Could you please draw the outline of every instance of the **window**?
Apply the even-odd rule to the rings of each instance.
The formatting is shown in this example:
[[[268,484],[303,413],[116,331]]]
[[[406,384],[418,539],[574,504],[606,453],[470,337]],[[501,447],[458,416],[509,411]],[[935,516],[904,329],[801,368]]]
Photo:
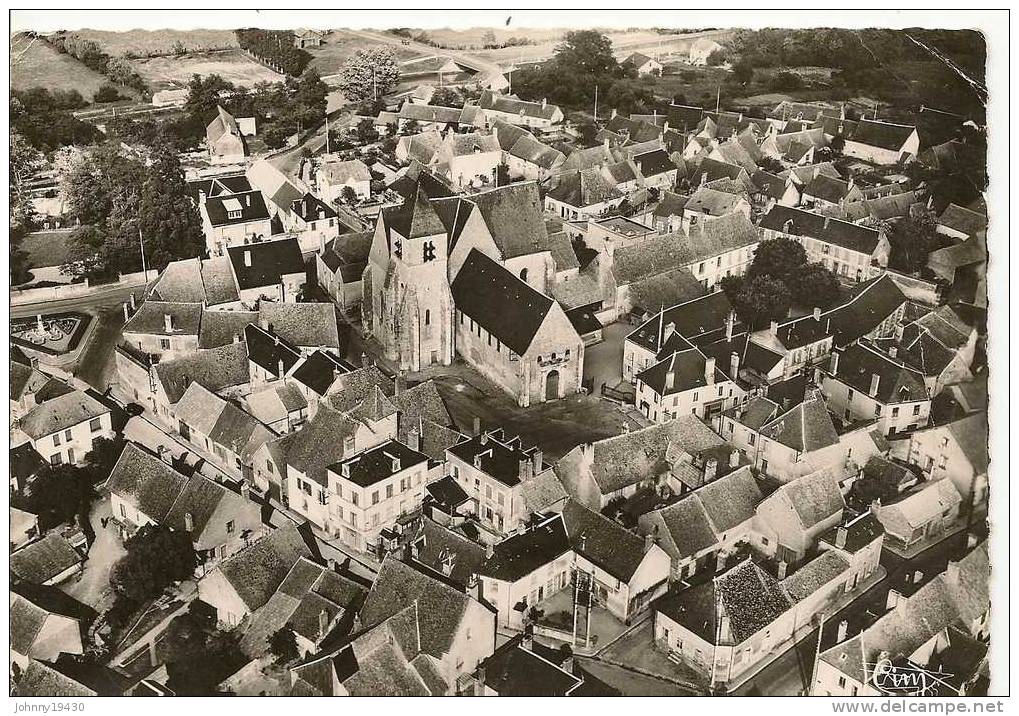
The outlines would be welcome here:
[[[938,463],[939,468],[943,469],[946,467],[947,463],[947,455],[941,455],[939,461],[939,465]]]
[[[693,397],[693,401],[698,401],[699,395],[699,393],[698,392],[694,392]]]
[[[58,465],[62,464],[63,460],[61,453],[56,453],[50,456],[50,461],[51,465]]]
[[[171,346],[170,339],[160,339],[160,348],[163,350],[169,350]]]
[[[386,487],[386,497],[387,499],[392,497],[393,495],[393,485],[389,483]]]
[[[849,388],[847,392],[847,400],[852,400],[854,393],[853,389]]]
[[[497,501],[500,506],[504,505],[504,494],[500,492],[497,495]]]
[[[913,407],[913,415],[915,416],[920,414],[921,406],[920,404],[915,404]]]
[[[433,241],[425,241],[422,248],[423,252],[423,262],[429,262],[435,260],[436,256],[436,249]]]
[[[273,464],[271,460],[266,460],[266,468],[267,472],[271,474],[274,473],[274,468]]]
[[[373,492],[371,498],[371,504],[374,505],[378,504],[380,496],[378,490],[374,491]]]
[[[120,502],[119,508],[120,506],[120,513],[122,517],[126,518],[126,509],[124,504]]]
[[[839,689],[840,688],[844,688],[846,684],[846,680],[844,676],[840,676],[838,680]]]
[[[492,499],[492,495],[493,493],[491,485],[486,485],[485,493],[486,495],[486,499]]]
[[[359,497],[358,493],[352,491],[351,496],[351,501],[354,506],[358,506],[359,501]]]
[[[232,520],[226,522],[226,530],[227,534],[233,534],[235,530],[235,522]]]
[[[430,310],[426,308],[424,316],[424,322],[425,326],[429,326],[430,324]]]
[[[899,407],[893,407],[892,412],[891,414],[893,418],[898,417],[899,411]]]
[[[704,268],[705,264],[701,262],[698,267],[698,273],[700,274],[704,272]]]
[[[748,442],[750,446],[754,446],[756,439],[756,435],[750,432]]]
[[[522,281],[526,282],[528,277],[528,269],[525,267],[520,271],[519,276]]]
[[[881,405],[879,404],[875,404],[875,408],[874,413],[877,417],[881,415]]]
[[[91,432],[93,433],[98,432],[102,429],[101,420],[99,417],[90,421],[89,426]]]

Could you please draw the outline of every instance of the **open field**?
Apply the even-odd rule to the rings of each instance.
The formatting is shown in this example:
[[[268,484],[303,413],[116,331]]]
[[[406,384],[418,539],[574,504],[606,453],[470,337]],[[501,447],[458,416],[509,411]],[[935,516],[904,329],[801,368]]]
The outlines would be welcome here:
[[[86,100],[90,100],[98,89],[109,81],[106,77],[92,70],[70,55],[59,53],[43,40],[30,38],[21,33],[11,38],[11,85],[13,90],[26,90],[33,87],[42,87],[49,90],[77,90]],[[133,91],[118,86],[120,93],[134,95]]]
[[[219,52],[193,53],[181,56],[170,56],[131,60],[131,64],[153,91],[185,86],[193,74],[206,75],[217,74],[226,80],[240,86],[251,86],[261,81],[273,82],[282,81],[282,76],[249,58],[245,53],[238,49]]]
[[[377,41],[340,30],[332,30],[325,36],[325,45],[318,47],[310,47],[305,49],[314,57],[309,66],[315,68],[321,76],[333,75],[340,72],[346,60],[360,50],[377,47],[381,44]],[[423,56],[419,51],[402,46],[397,43],[392,49],[398,61],[402,61]]]
[[[88,29],[74,31],[78,36],[93,40],[100,44],[107,53],[113,56],[149,56],[171,53],[175,43],[179,41],[190,52],[237,48],[238,44],[235,34],[232,30],[173,30],[169,29],[152,31],[138,29],[127,31],[107,31]]]
[[[623,59],[632,52],[640,51],[653,56],[657,53],[665,59],[672,55],[679,56],[688,55],[690,46],[705,33],[682,35],[669,35],[646,31],[622,32],[606,32],[613,45],[613,51],[618,59]],[[555,37],[536,45],[504,48],[493,50],[480,50],[474,53],[480,57],[506,64],[516,61],[535,61],[551,57],[564,31],[559,30]],[[726,31],[713,31],[707,34],[714,39],[727,35]],[[530,31],[518,30],[516,33],[530,36]]]

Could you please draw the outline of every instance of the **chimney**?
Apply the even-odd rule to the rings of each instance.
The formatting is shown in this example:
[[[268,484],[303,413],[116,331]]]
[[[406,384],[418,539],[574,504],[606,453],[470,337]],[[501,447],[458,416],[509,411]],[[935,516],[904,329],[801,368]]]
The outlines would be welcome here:
[[[894,359],[897,358],[898,346],[894,345],[889,347],[888,352],[889,357]]]
[[[281,357],[278,361],[278,376],[281,380],[284,377],[285,373],[284,361]]]
[[[848,533],[848,529],[844,526],[839,526],[836,531],[835,546],[840,549],[845,549],[846,540]]]
[[[235,344],[240,343],[241,339],[241,337],[240,333],[234,333],[233,338],[233,343]]]
[[[666,374],[665,385],[665,390],[668,391],[673,389],[675,384],[675,375],[674,371],[669,370]]]
[[[184,516],[185,531],[189,533],[193,531],[194,527],[193,516],[191,512],[186,512]]]
[[[533,474],[536,475],[541,472],[543,465],[543,452],[540,448],[533,451],[531,456],[533,468]]]
[[[948,582],[952,584],[959,584],[960,571],[959,564],[960,563],[949,561],[945,569],[945,575]]]
[[[248,499],[250,494],[250,484],[245,481],[241,483],[240,489],[240,493],[243,498]]]
[[[171,314],[167,313],[168,314],[164,314],[164,327],[166,333],[173,333],[173,318]]]
[[[397,374],[394,378],[394,397],[400,395],[402,391],[402,387],[401,384],[403,380],[401,374]]]
[[[252,259],[250,250],[245,249],[243,253],[243,258],[245,267],[251,267],[252,263]]]
[[[830,216],[825,216],[824,221],[823,230],[827,230],[829,226],[831,218]]]
[[[644,553],[649,552],[655,544],[654,535],[650,532],[644,535]]]
[[[854,188],[854,180],[853,176],[850,176],[847,183],[847,193],[850,191]]]
[[[411,430],[408,434],[408,447],[415,451],[420,451],[420,434],[416,428]]]
[[[770,325],[769,332],[772,337],[777,337],[778,323],[776,320],[771,320]]]
[[[730,468],[735,468],[738,466],[740,459],[740,454],[739,450],[735,449],[730,453],[729,460],[729,464]]]
[[[485,551],[486,559],[491,559],[494,555],[494,547],[492,543],[487,543],[485,546]]]
[[[530,630],[526,630],[522,635],[520,645],[524,649],[530,651],[533,649],[533,634]]]
[[[904,328],[901,324],[896,324],[894,331],[894,337],[896,342],[900,342],[903,340]]]
[[[734,311],[730,311],[727,318],[726,327],[726,340],[731,341],[733,335],[734,329],[735,319],[736,315]]]
[[[488,436],[487,432],[482,432],[480,436],[480,445],[484,446],[487,445],[488,440]]]
[[[837,642],[835,643],[840,643],[846,639],[848,632],[848,620],[843,620],[838,624]]]
[[[887,594],[886,601],[886,609],[890,610],[896,608],[901,601],[903,601],[903,597],[896,589],[890,589]]]
[[[779,580],[783,580],[787,577],[788,565],[786,561],[783,560],[778,563],[777,568],[777,577]]]
[[[542,108],[546,108],[547,104],[547,98],[543,97],[541,104]]]
[[[924,575],[923,571],[919,570],[915,570],[912,576],[912,580],[913,584],[919,584],[922,582]]]
[[[611,111],[610,119],[614,119],[616,118],[618,114],[617,109],[613,108]]]
[[[327,565],[330,572],[336,572],[336,559],[330,556],[327,560]]]
[[[871,374],[871,380],[869,394],[872,398],[876,396],[879,388],[880,382],[880,376],[877,374]]]
[[[822,308],[815,306],[813,310],[813,316],[814,320],[819,322],[821,318],[821,309]]]
[[[832,350],[830,359],[829,370],[832,375],[837,375],[838,371],[839,353],[837,350]]]
[[[325,233],[320,234],[319,249],[319,254],[324,254],[326,248],[326,244]]]
[[[133,312],[136,308],[136,301],[134,293],[130,293],[129,296],[130,307]]]
[[[663,341],[668,339],[675,331],[675,323],[670,321],[664,328],[664,332]]]
[[[123,303],[123,307],[124,319],[125,323],[129,320],[130,316],[129,311],[129,304],[126,302]]]
[[[530,478],[531,462],[529,458],[523,458],[518,461],[518,477],[521,482],[525,482]]]
[[[474,416],[473,421],[473,435],[478,436],[481,432],[481,421],[479,416]]]
[[[704,479],[705,483],[712,481],[717,476],[718,468],[718,460],[714,457],[710,457],[705,460],[704,473]]]
[[[245,194],[246,204],[249,208],[251,205],[251,197],[250,193]]]
[[[792,234],[793,220],[789,219],[784,222],[783,227],[783,233],[788,234]]]
[[[705,380],[708,385],[713,385],[715,378],[716,361],[715,357],[711,356],[705,359],[705,365],[704,369],[705,373]]]
[[[732,351],[730,358],[730,378],[735,381],[738,376],[740,361],[740,357],[738,352]]]
[[[701,174],[700,185],[703,186],[707,181],[707,176],[708,176],[706,172],[705,172]]]
[[[330,621],[328,612],[324,609],[322,609],[319,614],[318,620],[319,632],[319,639],[325,636]]]

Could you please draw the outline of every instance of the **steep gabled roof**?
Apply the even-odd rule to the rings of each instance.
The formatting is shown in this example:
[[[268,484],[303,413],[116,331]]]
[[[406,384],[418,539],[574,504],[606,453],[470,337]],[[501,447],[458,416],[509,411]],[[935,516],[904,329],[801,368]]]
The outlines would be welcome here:
[[[477,322],[518,355],[524,356],[553,305],[553,300],[540,293],[503,267],[476,249],[472,249],[451,285],[451,292],[458,310]]]
[[[838,434],[823,398],[816,398],[801,403],[762,427],[761,434],[801,453],[810,452],[834,445],[838,443]]]

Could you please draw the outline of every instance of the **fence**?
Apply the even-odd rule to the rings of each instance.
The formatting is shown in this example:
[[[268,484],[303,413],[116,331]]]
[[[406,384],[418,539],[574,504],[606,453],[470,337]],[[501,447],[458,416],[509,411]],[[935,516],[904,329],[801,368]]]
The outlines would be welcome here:
[[[129,274],[122,274],[117,281],[96,285],[90,285],[87,279],[83,282],[49,287],[22,289],[24,290],[12,289],[10,296],[10,302],[12,306],[40,303],[93,295],[120,288],[139,286],[144,286],[146,282],[143,272]],[[155,277],[157,272],[151,271],[150,276]]]

